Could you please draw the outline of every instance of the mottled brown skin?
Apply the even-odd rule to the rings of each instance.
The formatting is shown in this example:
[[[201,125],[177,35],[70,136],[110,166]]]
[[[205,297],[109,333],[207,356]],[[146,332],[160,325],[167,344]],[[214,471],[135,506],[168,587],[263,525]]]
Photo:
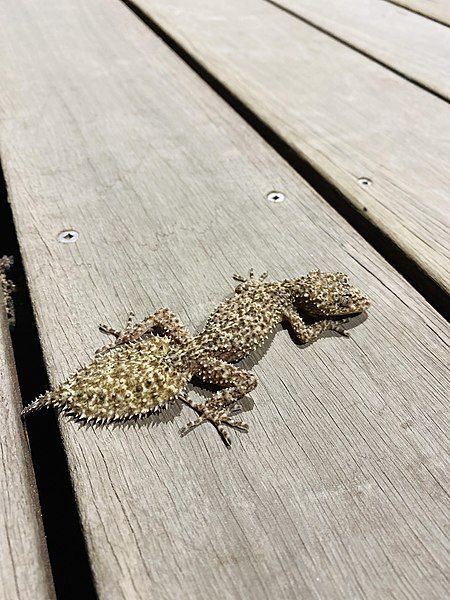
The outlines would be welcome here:
[[[15,322],[15,315],[13,302],[12,295],[15,289],[14,284],[7,278],[6,273],[8,269],[12,266],[13,262],[13,257],[7,256],[3,256],[0,260],[0,289],[2,290],[7,314],[8,319],[10,326],[13,326]]]
[[[91,364],[77,372],[58,388],[42,396],[23,410],[25,414],[45,406],[53,405],[81,419],[103,423],[140,417],[159,410],[178,397],[198,412],[198,418],[181,429],[183,435],[207,420],[216,427],[226,444],[230,445],[231,441],[225,425],[247,432],[249,425],[231,416],[239,409],[238,401],[256,387],[257,381],[254,375],[231,364],[244,358],[261,345],[279,323],[288,321],[300,343],[312,342],[324,331],[333,330],[347,336],[340,323],[332,318],[360,313],[370,305],[367,297],[349,283],[347,276],[341,273],[322,273],[315,271],[302,278],[265,283],[266,273],[256,280],[251,271],[249,279],[234,276],[240,282],[233,296],[220,304],[209,318],[203,331],[194,337],[169,309],[161,309],[134,327],[130,318],[124,331],[117,331],[105,326],[100,327],[102,331],[116,338],[113,345],[100,350]],[[187,384],[194,376],[223,388],[202,404],[193,402],[184,391]],[[301,317],[313,317],[317,320],[308,326]],[[162,333],[163,337],[154,334],[156,330]]]

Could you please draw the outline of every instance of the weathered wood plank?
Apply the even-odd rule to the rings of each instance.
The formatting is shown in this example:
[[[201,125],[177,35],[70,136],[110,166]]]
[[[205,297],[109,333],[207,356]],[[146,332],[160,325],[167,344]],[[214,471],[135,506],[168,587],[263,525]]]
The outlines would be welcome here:
[[[352,0],[344,2],[336,2],[332,0],[276,0],[275,4],[288,9],[300,17],[317,26],[409,78],[448,99],[450,95],[450,28],[435,22],[383,0]]]
[[[450,199],[447,176],[450,153],[447,136],[450,125],[450,112],[448,104],[274,6],[260,0],[170,0],[138,0],[137,4],[217,78],[340,190],[354,206],[400,246],[416,263],[445,289],[450,291]],[[368,178],[373,185],[363,185]]]
[[[271,345],[244,363],[259,376],[254,409],[245,416],[252,426],[248,436],[235,436],[228,452],[212,428],[204,427],[181,439],[177,429],[191,418],[190,411],[177,407],[161,418],[130,425],[95,429],[60,420],[100,598],[279,598],[441,598],[446,588],[445,492],[448,476],[445,427],[445,321],[347,225],[269,146],[120,3],[100,0],[90,2],[9,0],[3,22],[3,82],[0,129],[5,173],[48,368],[54,383],[88,360],[104,339],[96,329],[98,321],[120,324],[131,307],[141,317],[167,304],[194,330],[232,287],[231,273],[249,268],[268,269],[274,278],[291,276],[315,267],[347,271],[374,299],[369,318],[352,330],[353,340],[330,336],[306,348],[295,347],[286,329],[277,333]],[[58,233],[73,228],[81,234],[75,244],[58,244]],[[267,192],[282,189],[287,199],[277,205],[266,200]]]
[[[5,599],[30,600],[50,599],[55,597],[42,523],[39,511],[39,503],[31,463],[31,459],[20,416],[22,406],[21,402],[2,291],[0,290],[0,597]]]
[[[421,15],[425,16],[447,25],[450,25],[450,6],[447,0],[387,0],[391,3],[402,6]]]

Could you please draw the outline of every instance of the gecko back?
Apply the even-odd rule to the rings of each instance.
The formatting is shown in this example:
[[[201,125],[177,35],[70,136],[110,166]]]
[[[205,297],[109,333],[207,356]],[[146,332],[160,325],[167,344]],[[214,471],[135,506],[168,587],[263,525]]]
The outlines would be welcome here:
[[[103,423],[141,417],[163,408],[182,391],[186,383],[186,377],[173,366],[169,356],[171,348],[169,338],[150,335],[131,343],[120,345],[104,353],[97,355],[92,362],[72,375],[61,385],[39,397],[22,411],[23,416],[46,406],[54,406],[81,420]]]

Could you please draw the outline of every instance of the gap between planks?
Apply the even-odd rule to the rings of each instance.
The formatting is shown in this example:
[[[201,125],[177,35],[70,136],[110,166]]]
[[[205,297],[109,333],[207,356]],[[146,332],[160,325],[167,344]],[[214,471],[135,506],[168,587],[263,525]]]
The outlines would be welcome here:
[[[24,424],[20,417],[22,401],[18,398],[13,417],[15,426],[21,431],[26,427],[27,440],[30,447],[27,451],[27,460],[32,462],[37,488],[32,491],[33,499],[39,507],[39,527],[43,525],[46,545],[45,553],[49,555],[53,583],[57,597],[90,599],[95,597],[91,575],[66,459],[55,415],[50,411],[40,415],[40,419],[28,419]],[[14,256],[14,264],[9,276],[16,286],[13,298],[16,322],[10,336],[14,355],[14,360],[21,396],[26,404],[48,387],[48,378],[46,373],[27,283],[23,269],[21,255],[2,170],[0,166],[0,255]],[[21,585],[32,597],[41,600],[32,580],[28,579],[34,574],[32,569],[24,576],[27,581]],[[5,437],[9,446],[14,446],[14,437],[10,435]],[[28,541],[30,530],[26,529],[23,533]],[[15,507],[11,506],[9,510],[14,511]],[[24,523],[19,518],[17,523]],[[40,567],[38,560],[35,564]],[[45,568],[41,575],[45,575]]]
[[[385,1],[406,9],[429,19],[448,26],[450,25],[450,8],[447,0],[435,0],[432,2],[427,2],[423,0],[385,0]]]
[[[299,19],[355,51],[387,68],[399,76],[448,102],[450,98],[450,83],[447,75],[450,71],[450,61],[448,49],[450,45],[450,32],[449,28],[382,0],[352,0],[337,4],[332,0],[264,0],[270,4]]]

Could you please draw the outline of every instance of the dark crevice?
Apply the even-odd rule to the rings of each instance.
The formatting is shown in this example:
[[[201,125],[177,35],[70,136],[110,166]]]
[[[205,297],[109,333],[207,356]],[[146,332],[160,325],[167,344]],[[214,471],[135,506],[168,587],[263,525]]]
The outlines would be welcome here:
[[[447,97],[439,92],[414,78],[409,76],[403,72],[398,70],[391,65],[377,58],[364,50],[327,30],[313,21],[280,4],[275,0],[265,0],[266,2],[279,9],[309,26],[317,30],[368,59],[379,65],[418,87],[442,100],[447,103],[450,103]]]
[[[384,0],[384,1],[397,6],[403,9],[418,15],[436,23],[443,26],[448,27],[448,24],[440,20],[417,9],[410,8],[401,3],[394,0]]]
[[[375,225],[363,214],[329,181],[265,122],[186,50],[149,16],[130,0],[121,1],[157,35],[218,94],[294,169],[378,252],[415,288],[420,292],[429,303],[447,319],[450,315],[449,299],[445,290],[436,282],[390,238]]]
[[[92,575],[63,444],[54,411],[47,410],[28,416],[25,423],[28,435],[50,561],[57,597],[63,599],[87,599],[96,598]],[[16,316],[16,324],[11,333],[14,354],[22,399],[25,405],[50,387],[35,321],[11,209],[8,202],[5,181],[0,166],[0,255],[12,255],[15,263],[8,274],[15,284],[14,304]]]

